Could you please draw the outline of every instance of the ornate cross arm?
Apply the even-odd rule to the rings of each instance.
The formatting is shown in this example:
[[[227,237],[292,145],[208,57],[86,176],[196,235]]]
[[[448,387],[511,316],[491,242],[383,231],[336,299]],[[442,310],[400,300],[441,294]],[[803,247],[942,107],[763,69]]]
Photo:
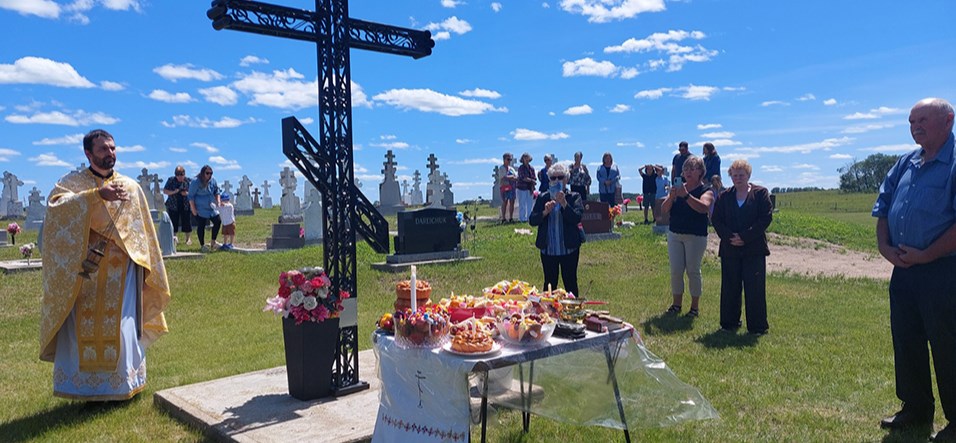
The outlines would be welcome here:
[[[206,16],[213,21],[213,28],[217,30],[230,29],[312,42],[316,42],[320,37],[316,25],[316,12],[247,0],[214,0]],[[435,44],[430,32],[379,24],[355,19],[348,19],[349,31],[349,47],[407,56],[417,59],[430,55]]]

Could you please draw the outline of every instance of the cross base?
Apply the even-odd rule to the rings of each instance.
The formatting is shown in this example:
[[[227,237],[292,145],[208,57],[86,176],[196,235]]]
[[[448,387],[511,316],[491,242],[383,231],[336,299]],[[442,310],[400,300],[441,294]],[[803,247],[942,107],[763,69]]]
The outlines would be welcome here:
[[[365,390],[369,389],[370,387],[369,383],[360,380],[355,383],[351,385],[337,388],[333,389],[333,394],[335,397],[339,397],[351,394]]]

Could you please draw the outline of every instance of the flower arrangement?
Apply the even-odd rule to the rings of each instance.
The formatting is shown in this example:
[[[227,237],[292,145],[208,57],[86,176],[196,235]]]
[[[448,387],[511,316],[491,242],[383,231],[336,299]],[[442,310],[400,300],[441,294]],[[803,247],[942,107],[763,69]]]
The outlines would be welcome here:
[[[24,245],[19,248],[20,252],[27,261],[27,264],[30,264],[30,260],[32,256],[35,245],[34,243],[29,243]]]
[[[297,325],[307,321],[316,322],[322,322],[327,319],[338,318],[343,309],[342,301],[350,297],[349,292],[341,290],[336,294],[331,293],[331,282],[323,269],[318,267],[282,272],[279,277],[279,287],[276,295],[267,299],[263,311],[271,311],[284,317],[293,316]]]
[[[19,225],[15,222],[8,224],[7,229],[8,234],[10,234],[11,238],[11,243],[15,244],[15,236],[21,232],[21,229]]]
[[[616,219],[617,217],[621,215],[622,211],[622,209],[621,205],[617,205],[609,207],[609,216],[612,221]]]

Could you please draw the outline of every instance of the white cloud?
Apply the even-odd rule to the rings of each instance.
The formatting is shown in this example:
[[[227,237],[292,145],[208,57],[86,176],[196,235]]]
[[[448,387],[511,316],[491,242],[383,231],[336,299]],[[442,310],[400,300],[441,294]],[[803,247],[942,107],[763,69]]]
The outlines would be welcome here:
[[[430,23],[424,27],[425,29],[434,32],[454,33],[460,35],[462,35],[472,30],[471,25],[466,21],[460,19],[455,16],[453,16],[439,23]],[[450,33],[447,37],[443,39],[450,38]]]
[[[407,149],[410,145],[405,142],[391,142],[387,143],[371,143],[370,146],[377,147],[392,149]]]
[[[719,88],[711,86],[703,86],[690,85],[678,89],[684,93],[680,97],[690,100],[709,100],[712,95],[718,92]]]
[[[373,100],[383,102],[401,109],[413,109],[424,112],[433,112],[448,116],[478,115],[490,112],[507,112],[507,108],[496,108],[491,104],[476,100],[468,100],[458,97],[444,94],[428,89],[393,89],[373,96]]]
[[[631,79],[639,75],[640,73],[638,69],[634,68],[624,68],[622,67],[620,71],[620,75],[622,79]]]
[[[491,6],[492,10],[497,13],[498,11],[499,13],[502,8],[502,4],[498,2],[492,2],[490,6]]]
[[[146,150],[145,146],[139,145],[135,145],[131,146],[116,146],[116,152],[119,153],[142,152]]]
[[[50,166],[71,167],[70,164],[60,159],[53,153],[44,153],[28,159],[30,161],[34,162],[38,166]]]
[[[700,45],[690,46],[684,46],[677,43],[686,39],[702,40],[707,36],[701,31],[670,30],[666,33],[654,33],[643,39],[630,38],[619,45],[604,47],[604,53],[643,53],[653,51],[668,54],[668,60],[659,59],[651,60],[647,64],[650,69],[655,70],[665,66],[668,72],[680,71],[686,62],[706,62],[719,53],[714,50],[709,50]]]
[[[171,93],[164,90],[156,89],[151,92],[148,97],[154,100],[169,103],[187,103],[195,100],[186,92]]]
[[[574,14],[579,14],[588,17],[588,21],[594,23],[603,23],[615,20],[621,20],[635,17],[639,14],[649,12],[660,12],[665,10],[664,0],[561,0],[560,7],[565,11]]]
[[[921,148],[915,144],[894,144],[892,145],[884,145],[866,148],[859,149],[860,151],[879,152],[907,152],[915,150]]]
[[[299,119],[299,122],[303,125],[310,125],[314,123],[314,119],[310,117],[306,117],[306,118]]]
[[[642,148],[646,146],[642,143],[638,141],[639,142],[617,142],[616,145],[618,147],[631,147]]]
[[[801,163],[803,164],[794,164],[793,167],[795,169],[802,169],[817,170],[821,169],[817,166],[812,164],[805,163]]]
[[[738,141],[726,138],[720,138],[716,139],[710,139],[706,141],[712,143],[715,147],[720,148],[720,147],[737,146],[741,145],[742,143]],[[697,144],[703,144],[701,142]]]
[[[811,93],[808,93],[803,95],[796,99],[798,101],[811,101],[816,100],[816,99],[815,95]]]
[[[831,159],[850,159],[854,158],[851,155],[847,154],[833,154],[828,157]]]
[[[171,147],[167,149],[169,150],[169,151],[177,153],[184,153],[188,152],[188,150],[184,148],[175,147]]]
[[[656,100],[662,97],[664,93],[672,91],[672,88],[659,88],[657,89],[640,91],[635,94],[634,98],[641,99]]]
[[[240,120],[226,116],[217,121],[211,120],[205,117],[201,118],[189,116],[190,115],[176,115],[172,117],[172,122],[162,121],[161,124],[165,127],[169,128],[180,127],[207,128],[234,128],[245,124],[256,123],[255,119],[251,117],[245,120]]]
[[[15,11],[22,15],[34,15],[42,18],[55,19],[59,18],[61,8],[59,4],[51,0],[0,0],[0,8]]]
[[[190,146],[203,149],[204,150],[209,153],[215,153],[219,152],[219,148],[216,147],[207,143],[201,142],[195,142],[190,144]]]
[[[239,63],[241,67],[247,67],[254,64],[269,64],[269,59],[262,58],[252,55],[247,55],[241,59]]]
[[[840,138],[830,138],[817,142],[813,142],[801,144],[769,147],[738,148],[740,152],[748,153],[798,153],[807,154],[819,150],[828,151],[833,148],[846,145],[855,140],[850,137],[842,137]]]
[[[32,144],[37,146],[56,145],[81,145],[84,135],[85,134],[79,133],[77,134],[67,135],[62,137],[54,138],[44,138],[38,141],[34,141]]]
[[[452,0],[441,0],[441,5],[446,8],[454,8],[459,5],[463,3],[462,1]]]
[[[623,113],[631,110],[631,108],[629,105],[621,104],[616,104],[614,107],[609,110],[609,112],[614,113]]]
[[[128,162],[117,160],[114,166],[117,169],[130,169],[141,170],[144,168],[153,170],[167,168],[172,165],[170,162],[166,161],[151,162],[139,161]]]
[[[379,136],[379,139],[384,140],[393,140],[397,139],[397,136],[392,134],[384,134]]]
[[[722,124],[710,123],[708,124],[698,124],[697,127],[698,130],[702,130],[717,129],[722,128]]]
[[[778,106],[790,106],[790,103],[783,101],[776,100],[772,100],[770,101],[765,101],[761,103],[762,108],[763,107]]]
[[[467,97],[473,97],[493,99],[497,99],[501,97],[501,94],[496,91],[491,90],[487,90],[479,88],[459,92],[459,96],[460,95]]]
[[[518,128],[511,132],[514,140],[557,140],[569,138],[568,134],[561,132],[550,134],[548,134],[523,128]]]
[[[903,123],[901,122],[889,122],[885,123],[872,123],[853,126],[848,127],[840,132],[847,134],[856,134],[865,133],[871,131],[892,128]]]
[[[837,100],[832,98],[830,98],[823,101],[823,104],[827,106],[833,106],[837,104]]]
[[[881,116],[871,113],[866,113],[857,112],[844,116],[843,119],[848,120],[873,119],[877,119]]]
[[[200,69],[194,67],[190,64],[179,65],[167,64],[153,69],[154,72],[167,80],[175,82],[184,79],[193,79],[206,82],[220,79],[224,76],[213,70],[204,68]]]
[[[701,134],[701,137],[713,139],[720,138],[731,138],[735,136],[735,132],[725,131],[718,132],[713,132]]]
[[[269,74],[255,71],[232,83],[232,87],[241,92],[252,97],[248,104],[253,105],[260,105],[287,110],[296,110],[308,107],[316,107],[318,103],[318,80],[304,81],[303,75],[291,68],[287,70],[277,70]],[[361,100],[356,104],[355,89],[356,85],[353,81],[353,106],[368,105],[364,98],[364,93],[361,94]]]
[[[619,74],[621,69],[613,63],[609,61],[603,61],[599,62],[589,57],[586,58],[562,63],[563,77],[588,76],[594,76],[607,78],[615,76]]]
[[[466,144],[473,143],[476,141],[469,139],[462,139],[460,138],[455,140],[456,144]]]
[[[93,83],[81,75],[69,63],[63,63],[44,58],[27,56],[20,58],[12,64],[0,64],[0,84],[37,84],[61,87],[90,88],[96,87]]]
[[[0,162],[9,162],[12,157],[22,155],[19,151],[14,150],[5,148],[0,148]]]
[[[69,115],[60,111],[45,112],[36,113],[30,116],[13,114],[6,117],[5,120],[10,123],[19,124],[53,124],[71,126],[84,126],[93,124],[106,125],[111,125],[119,122],[119,119],[100,112],[90,113],[80,110]]]
[[[907,113],[902,109],[882,106],[878,108],[872,109],[866,113],[857,112],[843,117],[843,119],[849,120],[868,119],[877,119],[887,115],[897,115]]]
[[[585,104],[583,105],[570,107],[562,112],[566,115],[584,115],[593,113],[593,109],[589,105]]]
[[[233,90],[227,86],[218,86],[209,88],[199,89],[199,93],[204,96],[206,101],[224,106],[228,106],[235,105],[238,101],[238,94]]]
[[[782,172],[785,170],[779,166],[773,165],[762,165],[761,167],[761,171],[766,172]]]
[[[103,90],[110,91],[120,91],[125,89],[125,86],[121,83],[109,81],[101,81],[100,86]]]
[[[476,158],[470,159],[448,161],[447,164],[465,165],[488,164],[493,165],[497,165],[502,164],[501,158]]]
[[[432,34],[432,39],[435,41],[449,40],[451,37],[451,33],[447,31],[438,31]]]
[[[235,170],[242,169],[236,160],[229,160],[221,156],[213,156],[208,159],[211,164],[217,169],[222,170]]]

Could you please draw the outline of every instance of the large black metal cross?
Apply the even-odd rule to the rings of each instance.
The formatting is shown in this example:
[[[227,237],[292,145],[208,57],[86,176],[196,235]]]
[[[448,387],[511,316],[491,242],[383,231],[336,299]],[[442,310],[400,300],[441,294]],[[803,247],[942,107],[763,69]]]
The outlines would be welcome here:
[[[388,223],[355,185],[353,164],[350,63],[350,47],[419,58],[430,55],[434,44],[430,32],[390,26],[355,19],[348,17],[348,0],[316,0],[315,12],[245,0],[214,0],[207,14],[216,30],[231,29],[311,42],[317,45],[319,102],[319,142],[315,140],[294,116],[282,120],[283,152],[299,170],[322,194],[325,213],[323,247],[325,269],[332,283],[332,291],[345,290],[357,297],[356,258],[356,230],[378,253],[387,253],[389,249]],[[333,372],[333,389],[337,396],[368,388],[368,384],[359,380],[357,325],[345,325],[341,327]]]

